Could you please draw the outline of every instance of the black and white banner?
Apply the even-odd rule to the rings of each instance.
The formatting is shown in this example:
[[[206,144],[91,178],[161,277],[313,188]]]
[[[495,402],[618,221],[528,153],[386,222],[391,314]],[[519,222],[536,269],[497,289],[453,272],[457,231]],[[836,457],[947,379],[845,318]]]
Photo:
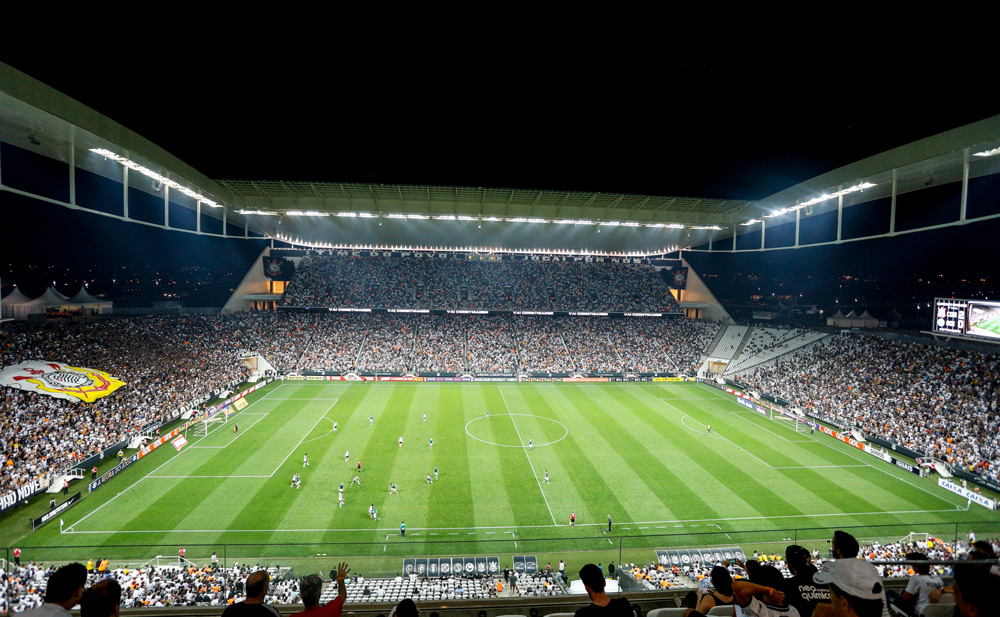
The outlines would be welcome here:
[[[745,561],[745,555],[740,547],[720,547],[718,548],[688,549],[663,549],[655,551],[658,563],[665,567],[675,567],[682,568],[686,566],[692,567],[707,564],[721,563],[722,561],[736,559]]]
[[[495,556],[485,557],[455,557],[433,558],[404,558],[402,573],[405,577],[413,573],[419,576],[442,577],[483,574],[495,575],[500,572],[499,557]],[[536,563],[535,557],[530,557],[532,565]],[[524,556],[522,560],[530,558]]]
[[[78,492],[65,501],[49,511],[41,517],[32,520],[32,528],[37,529],[62,513],[81,499],[81,493]]]

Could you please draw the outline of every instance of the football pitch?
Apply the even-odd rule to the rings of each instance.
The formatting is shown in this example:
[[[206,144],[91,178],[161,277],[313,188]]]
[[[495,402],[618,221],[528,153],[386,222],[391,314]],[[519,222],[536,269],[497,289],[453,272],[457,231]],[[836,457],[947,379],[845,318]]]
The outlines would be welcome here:
[[[181,545],[200,560],[215,550],[230,561],[303,560],[326,557],[364,559],[367,573],[398,571],[402,556],[501,554],[558,554],[603,551],[617,561],[625,551],[641,551],[640,562],[653,560],[652,547],[742,546],[751,553],[758,545],[779,552],[792,540],[819,548],[836,528],[856,529],[858,538],[898,539],[913,531],[950,538],[972,526],[983,532],[997,527],[999,517],[957,495],[825,435],[796,432],[790,422],[765,418],[736,404],[731,395],[695,383],[553,384],[409,384],[285,381],[253,394],[250,405],[200,438],[190,431],[180,452],[166,444],[120,473],[54,522],[25,538],[26,556],[43,561],[86,559],[101,553],[132,563],[175,554]],[[338,486],[344,484],[344,507],[339,507]],[[301,489],[291,485],[295,473],[301,474]],[[378,521],[367,514],[372,505],[378,510]]]

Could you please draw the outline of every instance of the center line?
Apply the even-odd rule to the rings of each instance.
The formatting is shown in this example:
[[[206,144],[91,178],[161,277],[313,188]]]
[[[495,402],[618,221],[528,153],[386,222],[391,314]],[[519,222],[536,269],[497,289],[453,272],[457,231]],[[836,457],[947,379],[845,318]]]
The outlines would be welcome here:
[[[540,481],[531,461],[529,451],[525,448],[524,450],[530,466],[546,505],[552,519],[553,525],[557,524]],[[509,406],[501,389],[498,385],[498,389],[518,436],[523,450],[524,447],[524,443]]]

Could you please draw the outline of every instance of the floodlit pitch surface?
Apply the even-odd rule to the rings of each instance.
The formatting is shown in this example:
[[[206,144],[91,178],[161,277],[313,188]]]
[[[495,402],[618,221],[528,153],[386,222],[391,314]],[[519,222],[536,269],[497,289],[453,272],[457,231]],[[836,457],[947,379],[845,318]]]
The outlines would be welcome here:
[[[501,551],[501,546],[433,545],[437,541],[551,539],[551,551],[586,550],[587,543],[573,544],[575,538],[610,538],[717,531],[708,544],[736,544],[738,531],[919,523],[925,527],[892,531],[934,531],[925,525],[999,520],[996,515],[938,487],[825,435],[796,433],[787,422],[769,420],[734,403],[731,396],[699,384],[374,384],[289,381],[266,389],[228,423],[215,425],[207,438],[188,437],[190,444],[180,452],[165,444],[63,514],[64,528],[52,522],[21,543],[38,547],[149,545],[157,548],[126,551],[130,560],[175,553],[178,545],[281,544],[281,549],[243,547],[228,554],[317,555],[321,549],[304,543],[360,543],[335,549],[341,555],[462,554]],[[338,507],[338,485],[345,484],[345,507]],[[302,474],[301,490],[290,487],[295,472]],[[381,520],[371,520],[366,511],[374,503]],[[350,484],[361,461],[361,486]],[[538,544],[510,549],[546,552]],[[606,534],[609,513],[616,524],[611,535]],[[650,546],[664,546],[666,540],[647,538]],[[398,537],[402,521],[408,526],[405,539]],[[576,513],[576,527],[569,527],[571,511]],[[398,485],[398,494],[389,494],[390,483]]]

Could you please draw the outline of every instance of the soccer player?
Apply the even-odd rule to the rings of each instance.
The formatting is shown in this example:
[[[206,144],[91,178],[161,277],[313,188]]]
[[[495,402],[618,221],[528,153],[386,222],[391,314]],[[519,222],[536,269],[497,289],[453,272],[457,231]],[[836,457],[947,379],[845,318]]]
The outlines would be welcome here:
[[[426,413],[423,413],[423,421],[426,422]]]
[[[611,532],[612,530],[612,518],[610,514],[608,514],[608,532]]]
[[[310,466],[307,453],[305,453],[303,459],[303,467],[305,467]]]
[[[545,470],[544,481],[544,483],[548,484],[550,483],[549,478],[549,474],[547,470]]]
[[[339,496],[339,507],[341,507],[341,509],[344,505],[343,493],[340,493]]]
[[[433,484],[433,481],[430,474],[427,474],[427,483],[429,484]]]
[[[370,426],[373,426],[373,415],[370,415]]]
[[[434,468],[434,479],[437,480],[438,478],[438,468],[436,465]]]
[[[238,424],[234,423],[234,435],[238,435]]]
[[[359,475],[363,467],[362,466],[360,459],[357,463],[356,468]]]
[[[344,491],[344,483],[341,482],[339,486],[339,491],[342,492]]]
[[[338,428],[338,424],[335,420],[333,427],[333,431],[336,432],[337,432]]]
[[[403,439],[402,436],[400,436],[398,441],[399,447],[402,447],[403,443]]]
[[[345,453],[345,462],[348,462],[349,460],[349,450],[346,450]]]
[[[401,537],[405,538],[405,531],[406,527],[405,522],[401,522],[400,528],[401,536]]]
[[[396,493],[394,494],[399,494],[396,486],[393,482],[390,486],[389,493],[390,495]]]
[[[351,485],[355,484],[356,483],[360,486],[361,483],[358,475],[356,475],[353,479],[351,483]]]
[[[290,487],[295,487],[296,489],[300,488],[301,481],[300,479],[300,475],[297,471],[293,476],[292,481]]]
[[[429,443],[430,450],[431,449],[433,449],[433,438],[430,438]]]
[[[529,451],[532,450],[533,450],[533,443],[531,439],[529,439]]]
[[[571,522],[571,526],[575,526],[575,512],[573,511],[571,511],[571,519],[570,517]]]
[[[489,417],[490,413],[488,409],[486,411],[486,418],[489,419]]]
[[[709,423],[707,426],[707,434],[711,435],[711,426]]]
[[[376,515],[375,514],[376,511],[374,507],[374,504],[371,504],[371,505],[368,512],[370,518],[374,519]]]

